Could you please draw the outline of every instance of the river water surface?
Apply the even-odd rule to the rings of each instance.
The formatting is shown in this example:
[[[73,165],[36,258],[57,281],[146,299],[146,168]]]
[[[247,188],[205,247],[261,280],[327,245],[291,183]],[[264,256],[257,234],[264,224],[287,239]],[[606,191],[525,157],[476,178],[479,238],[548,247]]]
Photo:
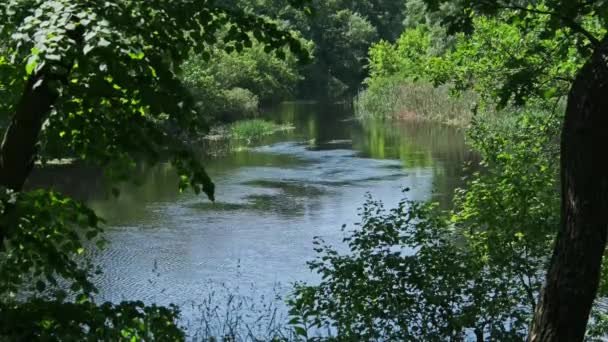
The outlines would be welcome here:
[[[141,172],[140,186],[122,185],[119,199],[97,196],[92,189],[87,201],[108,222],[107,235],[111,245],[95,257],[105,272],[97,281],[103,299],[112,301],[141,300],[162,304],[195,302],[206,296],[216,283],[244,288],[253,287],[263,292],[273,290],[284,294],[295,281],[315,282],[317,278],[305,266],[314,256],[312,241],[316,235],[338,245],[343,236],[340,226],[358,221],[357,213],[367,192],[391,206],[403,197],[402,188],[409,187],[408,197],[420,200],[435,199],[447,205],[462,176],[462,163],[469,158],[461,130],[424,123],[359,122],[354,120],[350,109],[341,106],[298,103],[286,103],[267,115],[277,122],[294,124],[295,130],[273,136],[260,144],[207,162],[208,171],[216,184],[217,202],[211,203],[203,197],[189,193],[179,194],[176,189],[177,180],[171,168],[165,165]]]

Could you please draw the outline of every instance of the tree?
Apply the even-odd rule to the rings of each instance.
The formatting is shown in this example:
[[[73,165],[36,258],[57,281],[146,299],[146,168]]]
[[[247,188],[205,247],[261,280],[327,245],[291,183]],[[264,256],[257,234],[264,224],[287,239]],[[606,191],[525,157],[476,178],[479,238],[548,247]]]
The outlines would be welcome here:
[[[539,15],[547,15],[551,17],[542,28],[543,35],[552,36],[566,27],[567,39],[559,46],[577,48],[585,60],[584,66],[577,70],[568,95],[566,114],[561,137],[561,224],[540,302],[536,309],[536,313],[529,337],[533,341],[579,341],[583,339],[590,311],[597,292],[602,260],[606,245],[606,235],[608,231],[608,174],[601,147],[608,138],[608,118],[601,109],[607,104],[605,95],[608,77],[606,58],[608,51],[608,37],[606,33],[608,13],[608,3],[601,1],[563,0],[530,1],[508,1],[465,0],[458,3],[467,9],[465,16],[457,14],[445,16],[443,21],[453,30],[470,31],[473,14],[497,15],[507,10],[512,11],[509,19],[525,23]],[[544,68],[527,68],[525,64],[514,64],[520,69],[504,83],[502,91],[503,104],[512,99],[523,103],[538,84],[536,80],[543,74]],[[437,10],[444,0],[427,0],[430,10]],[[594,33],[590,26],[598,25],[603,29],[598,33]]]
[[[269,16],[277,17],[291,28],[301,33],[303,37],[315,43],[315,62],[303,69],[304,79],[299,88],[301,96],[340,96],[346,93],[355,93],[366,75],[365,65],[368,49],[377,38],[394,41],[401,31],[403,15],[403,3],[399,1],[385,0],[364,1],[360,0],[333,0],[327,1],[313,0],[314,15],[307,17],[285,5],[286,0],[258,0],[254,1],[230,0],[230,4],[248,9],[253,13]]]
[[[0,3],[0,90],[4,100],[0,105],[0,113],[10,118],[0,149],[0,186],[2,190],[0,224],[0,273],[0,297],[1,335],[24,339],[55,338],[62,333],[69,333],[72,340],[99,335],[109,339],[128,338],[180,339],[183,335],[175,326],[176,309],[147,307],[140,303],[107,304],[96,307],[91,296],[96,290],[89,280],[91,265],[81,261],[85,248],[84,239],[103,241],[100,237],[99,218],[85,206],[59,194],[47,191],[24,192],[23,187],[37,161],[45,162],[45,156],[57,151],[103,168],[106,175],[113,180],[128,180],[137,160],[155,163],[169,159],[180,174],[180,190],[189,187],[214,199],[214,186],[196,155],[187,145],[188,139],[205,129],[204,113],[200,112],[178,76],[180,65],[192,53],[207,54],[210,45],[216,42],[218,30],[229,27],[223,38],[227,49],[239,50],[256,40],[281,57],[284,45],[304,60],[308,54],[295,37],[265,19],[216,5],[213,1],[183,0],[179,1],[85,0],[76,2],[65,0],[11,0]],[[74,303],[65,303],[67,294],[59,290],[50,292],[50,287],[56,287],[60,280],[65,280],[74,293]],[[15,293],[29,291],[28,282],[39,298],[24,304],[15,300]],[[47,150],[51,145],[59,150]]]

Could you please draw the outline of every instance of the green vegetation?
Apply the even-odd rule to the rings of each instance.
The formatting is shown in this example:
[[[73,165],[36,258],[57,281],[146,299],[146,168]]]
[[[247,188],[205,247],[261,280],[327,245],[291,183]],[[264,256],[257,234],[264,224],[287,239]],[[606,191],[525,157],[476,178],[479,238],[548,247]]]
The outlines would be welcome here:
[[[396,43],[379,42],[370,49],[370,77],[366,82],[368,89],[357,99],[360,116],[398,117],[410,111],[425,119],[454,122],[453,113],[428,110],[427,102],[442,103],[448,98],[434,99],[441,88],[421,100],[413,89],[433,84],[462,97],[453,106],[463,109],[468,97],[472,100],[470,143],[482,154],[484,171],[476,174],[456,197],[454,213],[439,212],[431,205],[406,201],[386,212],[380,203],[369,200],[363,208],[361,226],[344,238],[351,254],[340,254],[336,249],[317,240],[320,257],[309,265],[324,278],[318,286],[298,286],[292,304],[292,314],[301,336],[306,337],[311,327],[332,326],[340,339],[457,340],[472,338],[478,340],[582,341],[584,337],[601,340],[606,337],[606,312],[594,304],[606,297],[601,265],[606,246],[607,222],[607,174],[605,168],[597,165],[598,147],[606,137],[605,129],[608,121],[603,113],[607,75],[605,59],[608,5],[603,2],[561,1],[462,1],[408,0],[405,30]],[[561,185],[561,206],[555,192]],[[470,116],[459,117],[465,124]],[[473,92],[464,99],[463,92]]]
[[[138,164],[155,165],[171,162],[180,192],[189,188],[214,200],[215,187],[192,144],[213,125],[222,124],[232,139],[249,142],[288,128],[257,118],[260,108],[289,98],[319,95],[333,99],[356,93],[364,85],[355,102],[358,117],[372,119],[418,118],[468,127],[469,144],[481,155],[481,170],[472,174],[463,188],[457,191],[451,211],[437,205],[404,200],[391,210],[369,197],[361,211],[361,223],[345,234],[346,252],[315,239],[318,257],[308,265],[322,277],[318,284],[298,284],[289,300],[289,324],[277,327],[274,316],[266,316],[270,338],[312,340],[499,340],[564,341],[603,340],[608,334],[608,312],[598,303],[608,296],[608,275],[602,267],[608,234],[608,175],[603,147],[608,139],[608,65],[608,1],[569,0],[520,1],[449,0],[255,0],[205,1],[65,0],[6,0],[0,6],[0,113],[5,133],[0,148],[0,340],[185,340],[187,332],[177,325],[181,307],[149,305],[141,302],[97,303],[93,275],[103,271],[91,263],[90,254],[107,243],[103,236],[103,220],[84,204],[49,189],[23,190],[34,167],[64,157],[102,170],[109,182],[135,181]],[[407,154],[407,141],[387,152],[384,140],[405,138],[382,133],[372,124],[365,140],[352,143],[370,145],[371,158]],[[255,194],[246,197],[256,210],[292,213],[294,206],[279,195]],[[197,337],[252,338],[252,334],[239,335],[232,321],[229,331],[213,330],[208,319]],[[319,188],[281,187],[305,211],[300,199],[324,194]],[[412,165],[427,167],[433,159],[423,153]],[[241,316],[231,300],[226,307],[226,318]],[[204,301],[201,307],[212,318],[220,313]],[[307,130],[321,134],[323,127],[312,121]],[[314,336],[319,328],[334,336]]]
[[[367,74],[365,67],[368,48],[378,39],[394,41],[401,31],[404,12],[402,2],[390,0],[374,0],[370,1],[358,0],[311,0],[314,16],[308,17],[286,5],[285,0],[232,0],[227,2],[237,7],[246,9],[251,13],[271,17],[287,24],[289,28],[298,32],[306,39],[314,43],[313,51],[314,59],[312,63],[302,68],[303,79],[298,85],[298,96],[308,98],[323,97],[333,99],[346,95],[354,94]]]
[[[251,119],[253,120],[240,121],[233,124],[229,127],[231,138],[239,140],[248,140],[246,141],[258,140],[265,136],[270,135],[276,132],[293,129],[293,126],[289,125],[280,125],[272,122],[259,119]]]
[[[397,119],[401,120],[418,119],[443,123],[451,125],[462,126],[469,124],[478,96],[471,91],[467,91],[457,97],[452,95],[450,87],[446,86],[436,87],[429,83],[421,81],[415,82],[403,82],[400,78],[388,77],[370,84],[366,90],[359,93],[355,100],[355,113],[359,119]]]
[[[559,220],[559,202],[555,195],[558,156],[555,152],[554,140],[561,120],[557,117],[523,113],[508,122],[498,124],[479,118],[469,133],[470,142],[482,156],[483,171],[473,174],[466,187],[457,193],[454,211],[442,211],[433,204],[404,200],[395,208],[387,209],[379,202],[369,197],[361,212],[362,223],[347,232],[344,241],[350,253],[342,253],[322,240],[315,241],[319,257],[308,265],[324,278],[318,286],[299,285],[292,301],[292,314],[299,327],[333,327],[339,338],[370,340],[458,340],[470,333],[477,335],[477,340],[524,340],[536,304],[546,262]]]
[[[252,39],[250,44],[226,46],[220,38],[212,47],[203,53],[191,56],[183,65],[182,78],[211,122],[230,122],[245,118],[251,118],[259,105],[273,104],[292,97],[328,97],[332,99],[355,93],[367,73],[365,69],[367,50],[378,38],[394,40],[400,31],[403,14],[401,5],[392,1],[377,0],[373,1],[312,1],[314,16],[307,16],[284,0],[234,1],[224,3],[227,8],[243,10],[252,15],[263,17],[298,38],[300,42],[314,57],[313,62],[305,66],[298,65],[296,56],[287,49],[279,49],[275,55],[269,55],[266,47]],[[222,32],[231,31],[227,25]]]
[[[265,52],[265,45],[253,41],[251,47],[243,47],[241,52],[225,50],[232,50],[223,44],[216,43],[207,54],[191,56],[182,66],[182,78],[185,84],[189,87],[200,110],[206,114],[206,119],[212,123],[218,122],[222,123],[255,117],[259,112],[260,105],[266,105],[276,103],[294,96],[295,88],[301,77],[296,56],[287,49],[281,50],[281,58]],[[310,43],[303,40],[299,41],[304,46]]]
[[[515,12],[503,11],[495,17],[477,16],[470,21],[472,34],[459,33],[447,35],[446,30],[437,25],[437,16],[445,15],[440,11],[421,16],[416,12],[399,39],[393,44],[383,41],[374,45],[369,52],[370,76],[366,81],[367,88],[359,96],[356,104],[360,117],[372,116],[381,118],[410,117],[465,126],[470,122],[472,110],[492,111],[494,107],[511,108],[539,102],[549,107],[548,102],[565,97],[576,71],[583,65],[583,56],[574,48],[563,45],[568,35],[563,31],[556,31],[554,36],[544,37],[541,28],[549,22],[550,16],[542,15],[526,18],[526,23],[507,21]],[[529,69],[539,73],[532,83],[526,84]],[[589,18],[588,24],[593,32],[602,31],[597,23]],[[410,0],[409,5],[416,4],[418,11],[427,7],[419,0]],[[435,90],[429,90],[429,83],[439,87]]]

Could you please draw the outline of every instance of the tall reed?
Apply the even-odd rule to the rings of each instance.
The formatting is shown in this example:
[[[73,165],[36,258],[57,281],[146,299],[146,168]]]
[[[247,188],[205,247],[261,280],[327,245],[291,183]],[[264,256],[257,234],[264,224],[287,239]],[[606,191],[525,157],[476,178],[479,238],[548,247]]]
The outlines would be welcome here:
[[[395,119],[418,119],[439,122],[452,125],[464,126],[469,123],[479,98],[473,91],[466,91],[456,95],[451,93],[449,86],[445,85],[435,87],[429,82],[405,80],[393,77],[375,81],[368,89],[361,91],[355,99],[355,114],[360,118]]]

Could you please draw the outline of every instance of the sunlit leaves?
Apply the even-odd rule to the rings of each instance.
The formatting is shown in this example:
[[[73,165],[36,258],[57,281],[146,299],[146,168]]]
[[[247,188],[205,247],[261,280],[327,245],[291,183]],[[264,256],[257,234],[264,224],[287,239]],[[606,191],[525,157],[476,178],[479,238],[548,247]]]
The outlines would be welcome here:
[[[495,1],[475,0],[463,0],[456,5],[460,10],[443,17],[443,23],[453,32],[460,32],[459,37],[460,42],[455,55],[456,62],[463,67],[465,79],[460,83],[480,89],[485,98],[492,98],[492,101],[502,107],[512,104],[520,105],[534,101],[539,98],[543,100],[560,98],[567,92],[571,84],[573,77],[594,49],[594,45],[606,34],[606,15],[608,8],[605,1],[576,1],[564,0],[528,1],[506,0]],[[436,11],[443,5],[448,6],[446,1],[425,0],[431,10]]]
[[[6,200],[1,223],[3,227],[11,227],[7,233],[9,237],[5,242],[5,250],[0,258],[0,271],[3,276],[0,281],[0,293],[18,293],[31,277],[37,280],[35,290],[45,289],[45,284],[57,285],[57,279],[61,278],[70,283],[76,292],[88,295],[96,291],[88,279],[91,264],[77,262],[75,256],[82,254],[87,250],[85,243],[104,245],[104,240],[99,237],[101,231],[100,220],[92,211],[82,204],[53,192],[36,191],[16,195],[11,204]]]
[[[424,25],[406,30],[396,44],[379,43],[370,50],[371,84],[382,75],[400,75],[403,79],[415,80],[422,79],[437,84],[448,84],[458,91],[474,89],[486,104],[493,106],[504,107],[512,105],[520,106],[526,103],[535,102],[545,103],[550,107],[567,93],[574,76],[582,65],[586,57],[575,45],[577,39],[567,27],[555,30],[548,30],[547,26],[551,18],[545,14],[529,14],[524,20],[514,14],[514,10],[505,10],[495,17],[477,16],[470,21],[473,29],[471,34],[460,33],[455,35],[452,48],[438,55],[434,55],[429,42],[437,40],[429,29]],[[585,17],[586,21],[585,27],[592,32],[601,32],[598,22],[591,17]]]
[[[57,142],[43,146],[53,146],[60,153],[66,149],[84,159],[107,165],[117,154],[134,159],[144,158],[152,162],[158,159],[161,150],[176,145],[205,130],[205,121],[188,92],[180,83],[178,66],[195,50],[209,57],[209,46],[217,41],[219,32],[227,25],[231,28],[221,37],[227,49],[241,50],[252,45],[250,33],[262,44],[272,50],[277,50],[277,56],[284,58],[283,46],[304,61],[309,55],[298,39],[268,20],[205,2],[186,0],[178,2],[158,1],[153,4],[143,4],[137,1],[83,1],[76,3],[64,0],[42,0],[20,1],[12,0],[1,8],[0,16],[6,19],[2,31],[9,43],[6,53],[14,65],[23,64],[23,76],[15,73],[11,76],[17,78],[40,72],[70,74],[70,83],[57,85],[62,94],[44,136]],[[204,171],[199,165],[197,170],[192,170],[191,181],[202,180]],[[173,133],[167,134],[167,127],[172,127]]]

